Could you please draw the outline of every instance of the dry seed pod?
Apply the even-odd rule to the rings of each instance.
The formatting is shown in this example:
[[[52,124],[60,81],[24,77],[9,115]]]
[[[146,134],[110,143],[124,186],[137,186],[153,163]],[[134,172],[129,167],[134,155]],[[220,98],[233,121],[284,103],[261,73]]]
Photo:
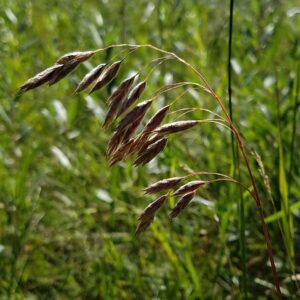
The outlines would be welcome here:
[[[20,91],[24,92],[35,88],[40,86],[46,83],[54,77],[57,71],[63,67],[63,65],[59,64],[52,66],[39,73],[33,77],[29,79],[20,87]]]
[[[103,128],[107,128],[111,123],[115,117],[116,114],[121,103],[120,100],[122,99],[115,99],[115,101],[111,103],[107,113],[106,116],[103,126]]]
[[[125,143],[120,147],[113,153],[112,157],[110,157],[110,166],[111,166],[122,160],[127,156],[131,146],[134,140],[135,139],[131,139]]]
[[[133,88],[130,92],[128,96],[124,101],[118,113],[118,117],[120,115],[128,109],[140,96],[144,90],[146,86],[146,82],[144,81],[142,81]]]
[[[120,85],[108,100],[109,106],[109,108],[103,127],[106,128],[108,127],[115,117],[123,99],[126,95],[130,87],[133,83],[134,79],[136,75],[135,75],[131,77],[122,82]]]
[[[124,116],[124,117],[120,122],[117,128],[117,130],[121,130],[127,127],[131,124],[136,120],[138,119],[142,119],[145,114],[147,110],[150,106],[152,102],[152,100],[146,100],[140,103],[128,113]]]
[[[75,91],[75,93],[78,93],[85,89],[92,83],[101,75],[104,70],[106,66],[106,64],[100,64],[94,68],[84,76],[84,77],[78,85]]]
[[[166,146],[167,140],[168,139],[164,138],[162,139],[161,139],[156,142],[148,147],[145,151],[141,153],[135,161],[134,164],[137,166],[141,164],[145,165],[147,163],[157,156],[164,148]]]
[[[75,60],[79,62],[79,63],[84,61],[88,59],[93,55],[95,54],[95,51],[88,51],[80,52],[82,51],[78,51],[74,52],[68,53],[59,58],[56,62],[56,64],[64,64],[72,60]]]
[[[132,147],[132,151],[135,148],[138,152],[142,147],[142,149],[146,149],[151,141],[151,139],[148,140],[149,135],[151,135],[153,130],[159,126],[163,120],[165,116],[166,116],[170,106],[166,106],[162,108],[157,112],[154,115],[146,124],[144,128],[135,142],[134,148]],[[159,136],[157,140],[161,138]]]
[[[142,138],[137,141],[136,142],[134,151],[135,150],[138,154],[138,155],[142,154],[148,147],[156,142],[162,138],[162,137],[158,135],[155,135],[150,138],[146,137],[145,139],[143,138]]]
[[[126,142],[132,137],[142,120],[143,116],[138,117],[132,124],[131,123],[128,127],[127,126],[125,131],[124,133],[122,142]]]
[[[127,79],[122,82],[121,83],[120,85],[113,93],[109,98],[107,101],[109,103],[114,102],[116,98],[120,100],[119,101],[123,100],[124,96],[125,97],[128,92],[128,91],[132,85],[137,74],[134,75]]]
[[[190,128],[196,125],[199,122],[196,120],[189,120],[187,121],[179,121],[166,124],[156,129],[155,132],[161,134],[169,134],[178,132],[189,129]]]
[[[100,89],[105,86],[113,80],[117,74],[120,67],[122,61],[117,61],[107,68],[104,72],[99,78],[96,82],[94,86],[90,92],[90,94],[95,91]]]
[[[148,219],[144,221],[140,221],[137,226],[135,234],[138,235],[145,231],[146,231],[146,229],[150,226],[154,219],[154,215],[153,217]]]
[[[81,62],[75,59],[70,61],[69,61],[64,64],[63,65],[63,66],[54,73],[53,76],[49,81],[49,86],[50,86],[56,83],[65,77],[75,69],[80,63]]]
[[[124,133],[125,132],[115,131],[112,136],[110,140],[109,141],[107,148],[107,155],[110,157],[113,153],[119,146],[122,140],[122,137]]]
[[[182,186],[177,190],[175,191],[173,195],[175,196],[180,195],[182,195],[196,190],[200,187],[207,183],[207,181],[197,180],[195,181],[191,181],[188,183]]]
[[[167,114],[170,106],[169,105],[162,108],[154,114],[152,118],[147,122],[144,128],[141,133],[142,134],[148,134],[152,132],[153,130],[159,126]]]
[[[139,219],[139,223],[136,230],[136,234],[138,234],[146,230],[152,222],[154,218],[155,214],[160,207],[164,204],[167,199],[167,195],[163,195],[154,201],[149,204],[144,210],[140,216]]]
[[[114,151],[120,147],[122,143],[127,143],[130,139],[139,125],[143,117],[143,115],[139,115],[133,122],[122,128],[117,128],[108,144],[107,153],[110,157]]]
[[[144,189],[145,194],[151,194],[161,192],[161,191],[175,188],[178,184],[182,181],[183,177],[173,177],[165,179],[156,182]]]
[[[190,202],[194,197],[195,196],[195,192],[194,191],[183,195],[181,198],[176,204],[172,210],[170,214],[171,219],[172,218],[175,218]]]

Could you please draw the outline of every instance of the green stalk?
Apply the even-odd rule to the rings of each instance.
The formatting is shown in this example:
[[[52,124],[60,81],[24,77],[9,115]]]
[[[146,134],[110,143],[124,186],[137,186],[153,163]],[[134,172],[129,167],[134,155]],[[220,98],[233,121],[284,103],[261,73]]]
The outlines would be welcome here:
[[[290,147],[290,160],[289,173],[289,177],[291,177],[294,165],[294,154],[295,144],[295,140],[297,129],[297,115],[299,107],[299,100],[300,80],[300,63],[298,63],[297,66],[295,84],[294,95],[294,99],[293,118],[292,133]]]
[[[239,225],[239,236],[240,252],[242,264],[242,269],[241,288],[244,299],[247,299],[247,280],[246,257],[246,250],[245,227],[245,215],[243,195],[240,187],[239,190],[239,195],[240,193],[238,209],[239,211],[238,215]],[[228,60],[227,64],[228,84],[229,111],[229,115],[232,121],[233,119],[232,94],[232,69],[231,65],[232,53],[232,47],[233,25],[234,0],[230,0],[230,4],[229,11],[230,11],[229,18],[229,25],[228,48]],[[241,181],[240,170],[239,152],[236,146],[234,134],[235,133],[231,132],[231,140],[232,152],[233,166],[234,168],[233,173],[238,176],[238,180]]]

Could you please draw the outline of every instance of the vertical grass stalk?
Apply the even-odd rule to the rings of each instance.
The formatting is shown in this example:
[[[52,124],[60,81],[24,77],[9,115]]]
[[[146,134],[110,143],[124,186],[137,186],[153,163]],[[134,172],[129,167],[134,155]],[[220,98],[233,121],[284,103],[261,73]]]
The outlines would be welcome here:
[[[246,258],[246,254],[245,231],[245,216],[243,194],[241,189],[239,186],[239,203],[238,208],[239,212],[238,216],[239,226],[239,234],[240,252],[242,264],[242,269],[241,288],[244,299],[247,299],[247,281]],[[229,7],[229,24],[228,47],[228,60],[227,64],[228,86],[229,115],[232,121],[233,119],[232,90],[232,68],[231,64],[232,56],[233,25],[234,0],[230,0]],[[239,152],[236,145],[235,140],[234,134],[235,133],[231,132],[232,159],[233,165],[233,174],[239,178],[237,179],[241,182],[240,173]]]

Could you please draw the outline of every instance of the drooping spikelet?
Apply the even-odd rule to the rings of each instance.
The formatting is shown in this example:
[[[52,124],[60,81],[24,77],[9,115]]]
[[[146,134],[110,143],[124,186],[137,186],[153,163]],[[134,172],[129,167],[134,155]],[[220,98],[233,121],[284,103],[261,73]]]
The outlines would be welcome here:
[[[77,52],[73,52],[65,54],[56,61],[56,64],[65,64],[73,60],[75,60],[80,63],[88,59],[95,54],[95,51],[83,51],[85,52],[79,51],[75,51]]]
[[[114,119],[122,102],[122,101],[128,92],[129,89],[131,85],[132,85],[136,75],[133,76],[123,81],[120,85],[107,101],[109,105],[108,112],[106,116],[105,121],[103,125],[104,128],[107,128],[109,125]]]
[[[163,120],[167,114],[170,107],[171,106],[167,105],[156,112],[152,117],[146,124],[144,128],[141,133],[141,135],[145,134],[149,134],[160,125]]]
[[[183,177],[172,177],[170,178],[164,179],[156,182],[144,189],[145,194],[152,194],[160,192],[166,190],[175,188],[183,179]]]
[[[48,82],[50,86],[56,83],[65,77],[69,74],[79,65],[81,61],[77,60],[78,59],[75,59],[65,62],[61,68],[57,69],[50,80]]]
[[[152,144],[149,147],[145,149],[145,151],[141,153],[135,161],[134,164],[137,166],[141,164],[145,165],[147,163],[157,156],[157,154],[158,154],[163,150],[167,143],[167,138],[163,138]]]
[[[205,181],[199,180],[194,180],[196,181],[191,181],[186,184],[182,186],[177,190],[175,191],[173,195],[175,196],[180,195],[182,195],[196,190],[205,184],[209,182]]]
[[[170,214],[171,219],[172,218],[175,218],[190,202],[194,197],[195,195],[195,191],[193,191],[186,194],[184,194],[176,204],[172,210]]]
[[[107,102],[109,104],[115,100],[117,98],[121,98],[120,101],[126,96],[135,79],[137,75],[136,74],[128,78],[121,82],[119,86],[112,94],[108,99]]]
[[[78,93],[82,91],[88,87],[91,84],[101,75],[104,70],[106,66],[106,64],[100,64],[94,68],[84,76],[84,77],[78,85],[75,91],[75,93]]]
[[[98,90],[105,86],[113,80],[116,76],[119,70],[122,61],[116,61],[110,66],[106,69],[105,68],[104,72],[98,79],[90,92],[90,94],[97,90]]]
[[[155,132],[159,134],[169,134],[178,132],[186,130],[196,125],[199,122],[196,120],[189,120],[185,121],[179,121],[166,124],[156,129]]]
[[[121,107],[118,113],[118,117],[120,115],[128,109],[135,101],[139,99],[140,96],[144,90],[146,86],[146,82],[144,81],[143,81],[138,84],[131,90],[129,94],[123,102]]]
[[[149,227],[152,222],[154,218],[155,214],[160,207],[164,204],[167,199],[167,195],[163,195],[154,201],[149,204],[144,210],[140,216],[139,219],[139,223],[136,230],[136,234],[139,234],[144,231]]]
[[[20,91],[24,92],[38,87],[46,83],[54,77],[56,72],[64,66],[61,64],[57,64],[50,67],[39,73],[33,77],[29,79],[20,87]]]
[[[146,100],[140,103],[135,107],[128,113],[126,114],[120,122],[117,128],[117,130],[123,130],[136,120],[138,119],[142,119],[144,116],[147,110],[150,106],[152,102],[151,98],[150,100]]]

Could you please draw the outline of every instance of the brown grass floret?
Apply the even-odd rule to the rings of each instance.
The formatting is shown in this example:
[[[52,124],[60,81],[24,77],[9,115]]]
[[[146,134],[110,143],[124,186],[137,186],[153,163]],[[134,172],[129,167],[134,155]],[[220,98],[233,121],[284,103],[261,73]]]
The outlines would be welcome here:
[[[61,64],[57,64],[50,67],[39,73],[33,77],[29,79],[20,87],[20,91],[24,92],[38,87],[46,83],[50,80],[52,80],[55,75],[56,72],[64,66]]]
[[[171,219],[172,218],[175,218],[190,202],[194,197],[195,195],[195,191],[193,191],[183,195],[181,198],[176,204],[172,210],[170,214]]]
[[[175,188],[183,179],[185,177],[172,177],[170,178],[164,179],[156,182],[144,189],[145,194],[152,194],[160,192],[166,190]]]
[[[173,195],[176,196],[185,194],[196,190],[202,186],[208,183],[208,181],[196,180],[195,181],[191,181],[184,185],[179,188],[179,189],[175,191]]]
[[[56,64],[65,64],[73,60],[75,60],[79,62],[79,63],[89,59],[89,58],[95,54],[95,51],[83,51],[85,52],[79,51],[75,51],[77,52],[73,52],[65,54],[56,61]]]
[[[101,75],[105,68],[107,64],[103,64],[105,63],[101,64],[100,64],[87,73],[78,85],[75,91],[75,93],[78,93],[82,91],[88,87]]]
[[[196,120],[189,120],[185,121],[179,121],[166,124],[156,129],[155,132],[159,134],[168,134],[175,133],[186,130],[194,126],[199,122]]]
[[[144,90],[146,86],[146,82],[144,81],[143,81],[138,84],[131,90],[129,94],[124,101],[118,113],[118,115],[120,115],[128,109],[129,109],[132,104],[137,101]]]
[[[147,163],[156,157],[165,147],[167,143],[167,138],[163,138],[159,140],[145,149],[145,151],[141,153],[135,161],[134,164],[137,166],[141,164],[145,165]]]
[[[154,201],[149,204],[144,210],[140,216],[139,219],[139,223],[136,230],[136,234],[139,234],[144,231],[149,227],[152,222],[154,218],[155,214],[160,207],[164,204],[168,197],[166,196],[168,195],[163,195]]]
[[[122,61],[116,61],[110,66],[106,69],[105,68],[104,72],[98,79],[90,92],[91,93],[102,88],[111,82],[116,76],[119,70]]]

